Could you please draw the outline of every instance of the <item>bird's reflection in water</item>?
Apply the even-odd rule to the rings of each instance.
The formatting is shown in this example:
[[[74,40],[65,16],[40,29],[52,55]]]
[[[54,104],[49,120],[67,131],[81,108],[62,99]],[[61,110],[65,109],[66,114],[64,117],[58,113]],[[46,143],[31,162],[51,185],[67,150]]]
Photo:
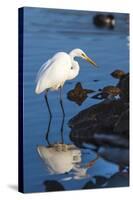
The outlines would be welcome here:
[[[75,145],[69,144],[65,144],[57,143],[59,144],[54,144],[50,146],[43,146],[39,145],[37,148],[37,150],[42,160],[44,161],[45,165],[45,166],[50,174],[63,174],[68,173],[69,176],[66,177],[61,180],[65,180],[63,181],[74,179],[80,179],[84,178],[89,177],[87,170],[93,166],[98,158],[98,156],[96,156],[96,158],[90,161],[87,162],[89,163],[83,163],[82,157],[82,153],[80,149],[78,149]]]
[[[52,145],[51,144],[49,140],[50,129],[52,120],[52,116],[51,118],[50,116],[47,129],[45,133],[45,139],[47,142],[48,146]],[[63,145],[64,141],[64,135],[63,137],[64,127],[65,115],[63,115],[61,123],[60,133],[61,137],[61,142]]]
[[[46,133],[45,134],[45,140],[47,141],[47,145],[38,145],[37,147],[37,151],[41,159],[43,160],[45,169],[49,175],[61,175],[60,181],[62,182],[63,181],[78,180],[87,178],[87,180],[93,178],[89,175],[88,170],[90,168],[94,165],[98,158],[98,156],[96,153],[96,157],[94,154],[94,160],[91,156],[91,161],[88,153],[88,158],[87,162],[86,159],[84,162],[84,154],[82,150],[73,144],[67,144],[65,143],[63,133],[64,135],[64,127],[65,115],[63,115],[61,123],[60,133],[61,139],[60,141],[55,143],[51,143],[49,138],[50,134],[50,130],[52,119],[52,117],[49,118],[49,121]],[[59,182],[50,178],[50,180],[45,180],[44,183],[45,191],[61,191],[65,190],[64,186]]]
[[[71,144],[66,144],[64,141],[63,135],[64,119],[64,115],[62,120],[61,127],[61,132],[60,130],[61,136],[61,142],[57,143],[51,144],[49,140],[49,135],[51,122],[51,118],[50,118],[47,131],[46,134],[46,138],[48,145],[38,145],[37,150],[41,158],[44,162],[49,174],[62,174],[69,173],[69,178],[68,176],[64,178],[64,180],[77,179],[79,179],[84,178],[89,176],[87,173],[88,168],[92,167],[95,163],[98,158],[98,156],[93,160],[86,162],[88,163],[83,163],[82,156],[83,156],[82,153],[81,149],[77,148],[75,145]]]
[[[48,144],[49,145],[50,145],[49,136],[50,129],[51,125],[52,118],[50,116],[49,120],[47,130],[45,134],[45,138]]]

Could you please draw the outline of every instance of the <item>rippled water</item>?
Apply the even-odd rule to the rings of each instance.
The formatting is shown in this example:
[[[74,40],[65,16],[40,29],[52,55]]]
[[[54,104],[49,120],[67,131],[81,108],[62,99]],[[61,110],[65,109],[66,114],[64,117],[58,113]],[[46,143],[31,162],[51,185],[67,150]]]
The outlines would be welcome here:
[[[64,181],[63,178],[67,178],[71,174],[50,175],[38,154],[37,149],[37,145],[47,145],[47,141],[45,139],[45,133],[47,129],[49,118],[48,113],[43,94],[39,95],[35,95],[35,84],[36,75],[41,65],[56,52],[60,51],[64,51],[68,52],[75,48],[81,48],[98,64],[99,69],[92,68],[85,61],[78,59],[81,67],[79,76],[75,79],[66,83],[63,90],[63,95],[65,112],[66,114],[64,126],[64,142],[68,144],[72,143],[69,137],[70,130],[67,124],[69,119],[70,119],[80,111],[98,102],[99,101],[89,98],[87,98],[84,103],[80,106],[72,102],[67,99],[67,92],[73,88],[77,82],[81,82],[85,88],[96,90],[110,84],[115,84],[117,81],[110,76],[110,73],[117,68],[128,71],[129,61],[128,30],[128,14],[114,14],[116,21],[116,27],[113,29],[100,29],[95,27],[92,22],[93,16],[97,13],[86,11],[58,10],[51,9],[31,8],[25,8],[24,11],[24,74],[24,192],[41,192],[45,191],[44,181],[55,180],[62,184],[66,190],[77,189],[83,188],[83,187],[89,179],[87,178],[80,180],[74,180]],[[58,92],[50,92],[48,96],[53,115],[49,135],[50,143],[61,142],[60,127],[61,127],[62,115],[59,103],[59,96]],[[92,176],[100,175],[106,177],[110,176],[118,171],[118,166],[112,163],[107,162],[101,158],[99,158],[93,167],[86,172]],[[84,161],[87,161],[95,158],[95,153],[88,148],[86,149],[81,149]],[[92,80],[99,80],[97,83]]]

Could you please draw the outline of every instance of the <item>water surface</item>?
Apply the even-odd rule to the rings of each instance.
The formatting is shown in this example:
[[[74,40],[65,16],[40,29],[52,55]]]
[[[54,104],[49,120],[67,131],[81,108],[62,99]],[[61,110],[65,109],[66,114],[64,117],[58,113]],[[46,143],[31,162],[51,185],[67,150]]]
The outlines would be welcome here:
[[[88,98],[84,102],[80,107],[67,99],[67,92],[73,88],[77,82],[82,82],[83,87],[95,90],[102,88],[107,85],[113,85],[118,82],[110,76],[110,73],[117,68],[121,69],[127,72],[129,64],[128,58],[129,54],[128,37],[128,14],[114,14],[116,21],[116,27],[113,29],[100,29],[95,27],[92,22],[93,16],[97,13],[86,11],[76,11],[33,8],[25,8],[24,11],[24,87],[24,192],[41,192],[45,191],[44,181],[55,180],[62,184],[66,190],[79,189],[85,185],[88,179],[63,181],[63,178],[69,175],[64,174],[56,175],[50,175],[46,169],[45,165],[41,160],[36,149],[37,145],[47,145],[47,141],[45,139],[45,132],[46,132],[49,120],[48,111],[44,99],[44,94],[38,95],[35,94],[35,84],[36,75],[41,65],[51,57],[55,53],[59,51],[64,51],[68,52],[75,48],[80,48],[86,52],[98,65],[98,69],[93,68],[87,63],[81,59],[77,59],[81,67],[79,76],[73,80],[66,82],[63,91],[64,106],[66,115],[64,126],[64,142],[68,144],[72,143],[69,137],[70,130],[67,123],[75,115],[80,111],[100,101]],[[62,115],[59,103],[59,92],[51,92],[48,96],[52,111],[53,117],[50,128],[49,139],[51,143],[61,142],[60,127],[61,127]],[[88,172],[92,177],[100,175],[100,176],[109,177],[118,171],[118,167],[116,164],[107,162],[100,158]],[[95,153],[89,149],[81,149],[84,160],[90,160],[95,157]],[[92,80],[99,80],[97,83]]]

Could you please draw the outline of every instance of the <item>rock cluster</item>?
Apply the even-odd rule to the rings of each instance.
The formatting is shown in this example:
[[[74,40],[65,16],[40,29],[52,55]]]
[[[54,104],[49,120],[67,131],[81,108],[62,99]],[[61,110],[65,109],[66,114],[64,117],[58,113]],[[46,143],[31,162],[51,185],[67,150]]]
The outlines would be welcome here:
[[[104,146],[109,146],[117,148],[124,148],[128,149],[129,145],[129,74],[124,74],[126,75],[119,79],[117,86],[121,90],[120,97],[119,99],[113,99],[109,101],[105,101],[105,100],[86,109],[81,111],[75,116],[71,119],[69,121],[69,125],[71,129],[70,136],[71,140],[77,145],[80,146],[84,143],[90,143],[96,145],[97,147]]]

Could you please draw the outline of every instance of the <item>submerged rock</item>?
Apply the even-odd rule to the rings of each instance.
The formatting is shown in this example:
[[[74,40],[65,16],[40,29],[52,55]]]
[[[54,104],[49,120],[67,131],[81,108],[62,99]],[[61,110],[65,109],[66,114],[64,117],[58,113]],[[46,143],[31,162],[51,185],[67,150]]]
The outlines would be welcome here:
[[[81,105],[85,100],[88,96],[88,94],[94,92],[93,90],[85,89],[83,88],[80,82],[79,82],[74,86],[76,87],[72,90],[70,90],[67,94],[67,98],[72,101],[73,101],[79,105]]]

